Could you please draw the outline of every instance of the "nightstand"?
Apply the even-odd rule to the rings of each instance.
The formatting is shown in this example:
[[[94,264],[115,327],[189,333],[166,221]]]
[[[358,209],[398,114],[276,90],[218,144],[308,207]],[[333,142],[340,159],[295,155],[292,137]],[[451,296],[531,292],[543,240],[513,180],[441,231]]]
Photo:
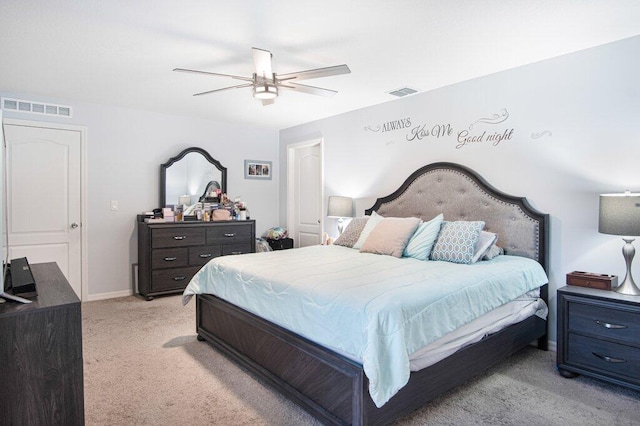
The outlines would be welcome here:
[[[292,249],[294,243],[293,239],[289,238],[283,238],[278,240],[272,239],[267,239],[268,244],[269,244],[273,251],[274,250],[279,250]]]
[[[575,286],[565,286],[557,290],[557,309],[558,313],[557,330],[557,367],[561,376],[569,378],[581,374],[634,389],[640,391],[640,297],[619,294],[615,292]]]

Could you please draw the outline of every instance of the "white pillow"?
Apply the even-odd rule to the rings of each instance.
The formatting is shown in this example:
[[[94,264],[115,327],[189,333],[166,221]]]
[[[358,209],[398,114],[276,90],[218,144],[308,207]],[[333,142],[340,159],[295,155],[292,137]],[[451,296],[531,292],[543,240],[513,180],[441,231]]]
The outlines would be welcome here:
[[[483,257],[491,247],[497,240],[498,237],[497,234],[485,231],[481,231],[480,235],[476,244],[474,254],[471,263],[475,263]]]
[[[426,260],[428,259],[434,244],[438,236],[443,218],[443,214],[439,214],[428,222],[421,223],[416,231],[411,237],[405,248],[403,255],[405,257],[410,257],[422,260]]]
[[[354,249],[360,249],[366,240],[369,235],[375,227],[384,217],[380,215],[373,211],[370,217],[362,231],[357,241],[353,246]]]

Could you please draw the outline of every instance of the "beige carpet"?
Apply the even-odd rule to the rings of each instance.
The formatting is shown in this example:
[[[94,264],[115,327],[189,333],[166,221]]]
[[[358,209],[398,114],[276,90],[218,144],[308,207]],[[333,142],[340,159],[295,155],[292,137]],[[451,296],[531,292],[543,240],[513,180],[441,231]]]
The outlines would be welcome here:
[[[150,302],[133,296],[124,298],[82,303],[83,321],[85,416],[87,425],[318,425],[317,420],[236,366],[205,343],[196,341],[195,326],[195,302],[183,307],[178,296],[160,297]],[[397,422],[403,425],[640,425],[640,393],[586,378],[564,379],[555,372],[555,353],[528,348],[485,374]]]

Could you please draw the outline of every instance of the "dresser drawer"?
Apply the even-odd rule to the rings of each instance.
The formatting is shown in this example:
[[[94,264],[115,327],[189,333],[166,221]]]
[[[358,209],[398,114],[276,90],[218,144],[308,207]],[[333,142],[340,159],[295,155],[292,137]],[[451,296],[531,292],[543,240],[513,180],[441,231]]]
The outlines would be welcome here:
[[[205,243],[205,229],[202,227],[171,227],[166,229],[158,228],[152,230],[151,235],[151,244],[152,248],[172,247],[178,247],[204,245]]]
[[[250,242],[253,237],[251,226],[239,225],[224,225],[208,228],[207,231],[207,244],[225,244],[239,242]]]
[[[635,344],[640,343],[638,340],[640,335],[640,314],[610,307],[573,302],[569,304],[569,331],[587,334],[608,339],[615,339],[619,341]]]
[[[251,252],[251,243],[241,243],[239,244],[226,244],[222,246],[222,255],[233,255],[249,253]]]
[[[220,244],[215,246],[207,246],[193,247],[189,248],[189,265],[198,265],[202,266],[208,262],[212,259],[221,255],[222,253]]]
[[[200,268],[199,265],[195,267],[191,267],[168,269],[152,270],[152,292],[160,292],[169,290],[184,289],[191,279]]]
[[[618,378],[625,381],[640,384],[640,348],[604,341],[570,333],[568,341],[568,350],[567,363],[576,366],[589,369],[595,372]]]
[[[180,267],[188,266],[188,248],[173,248],[171,249],[156,249],[152,250],[152,269],[158,269]]]

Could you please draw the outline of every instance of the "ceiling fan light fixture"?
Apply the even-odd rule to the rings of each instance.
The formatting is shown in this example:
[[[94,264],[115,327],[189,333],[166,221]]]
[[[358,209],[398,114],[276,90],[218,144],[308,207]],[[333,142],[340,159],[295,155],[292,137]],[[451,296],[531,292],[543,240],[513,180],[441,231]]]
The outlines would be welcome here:
[[[256,98],[262,100],[270,100],[275,99],[278,95],[278,90],[277,86],[267,83],[262,84],[257,84],[254,86],[253,95]]]

